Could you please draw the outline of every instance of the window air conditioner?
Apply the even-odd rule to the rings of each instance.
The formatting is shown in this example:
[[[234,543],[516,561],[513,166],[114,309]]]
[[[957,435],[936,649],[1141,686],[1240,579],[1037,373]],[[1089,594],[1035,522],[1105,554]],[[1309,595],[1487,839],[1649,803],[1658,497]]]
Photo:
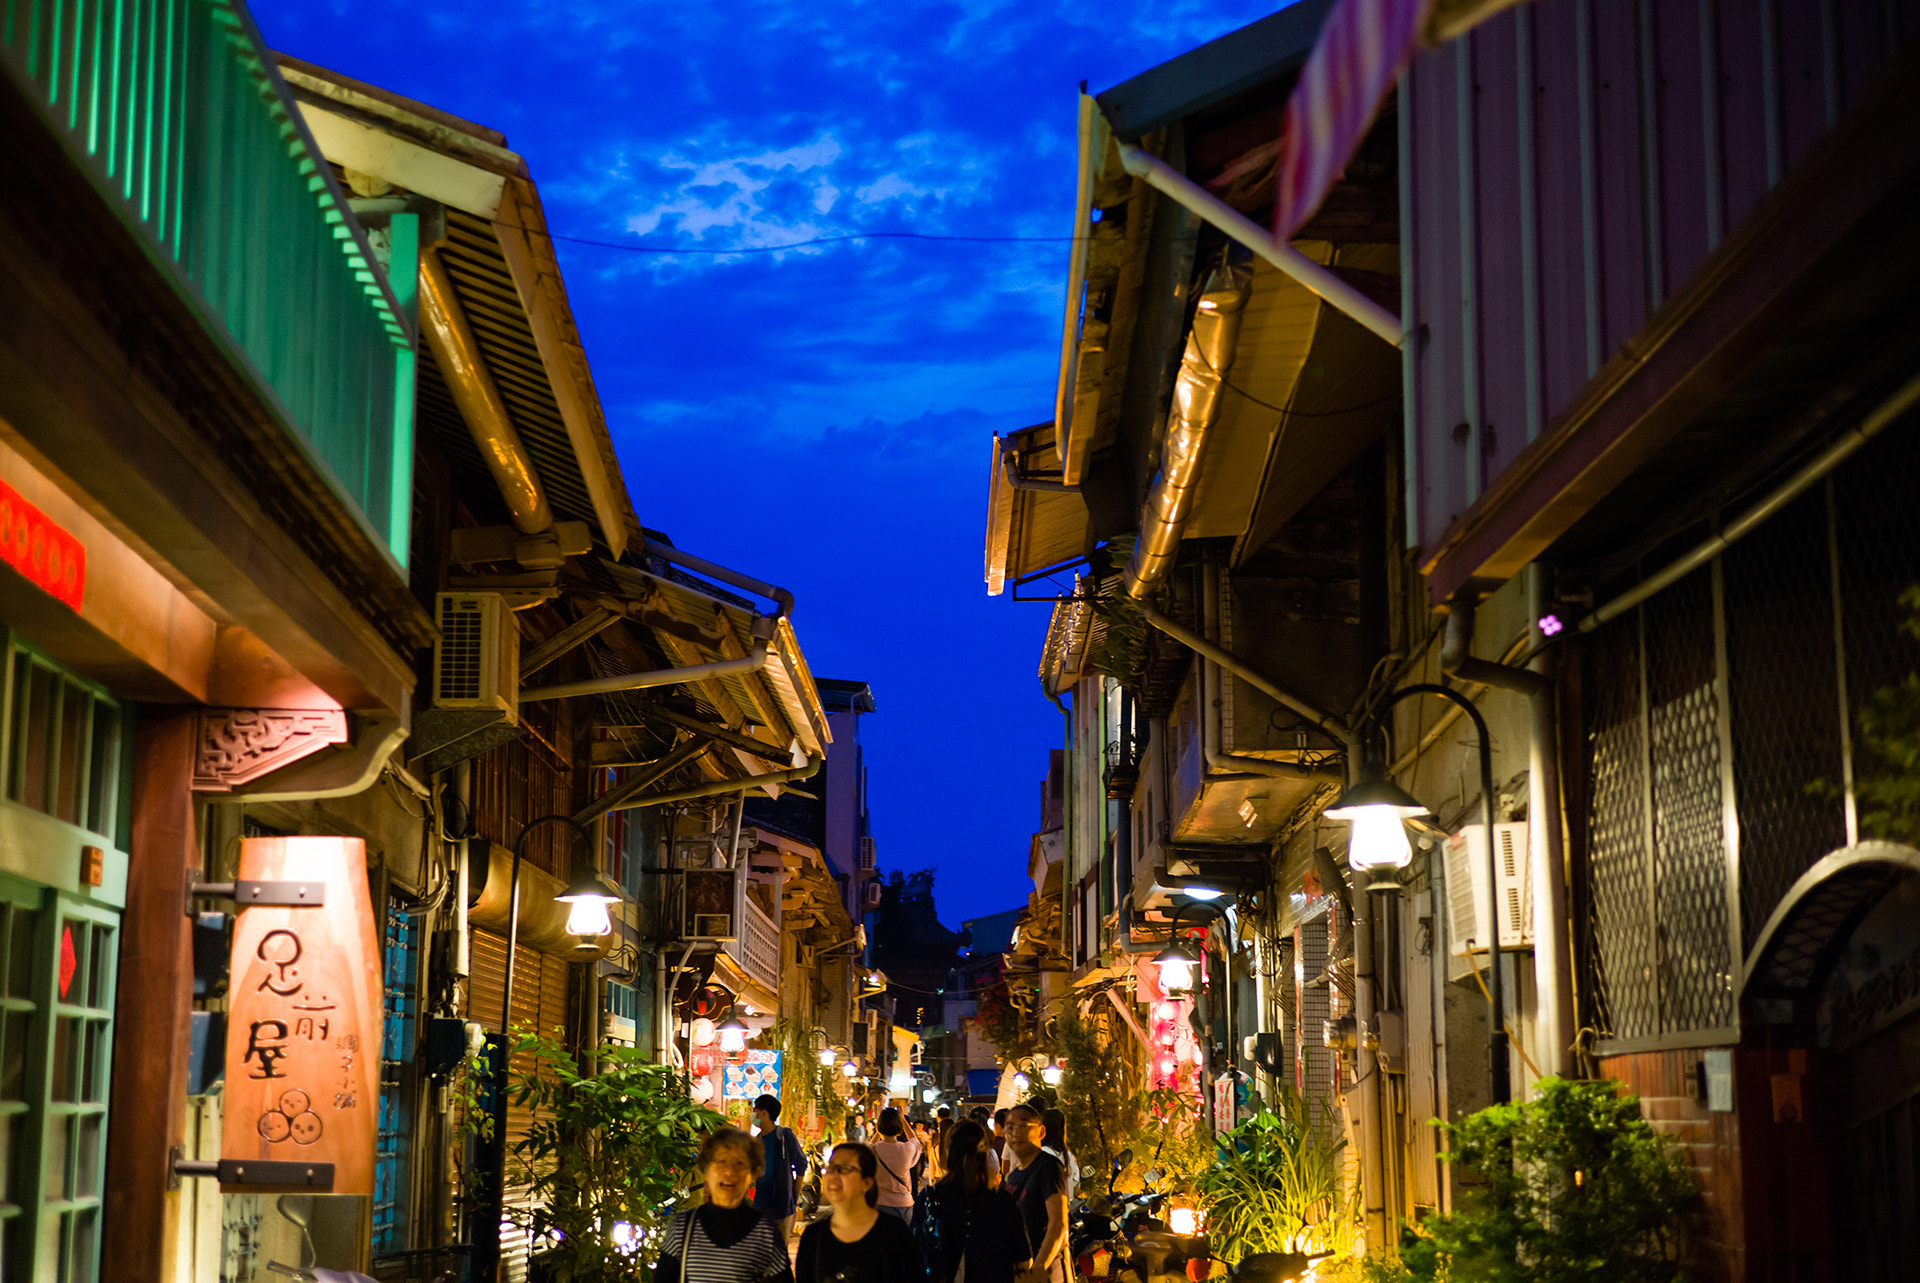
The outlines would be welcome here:
[[[440,633],[434,649],[434,708],[445,709],[499,710],[510,724],[517,724],[519,648],[518,625],[500,593],[439,593],[436,598],[436,622]]]
[[[858,871],[864,873],[873,873],[876,868],[876,844],[874,838],[870,836],[863,836],[860,840],[858,860]]]
[[[1489,935],[1485,825],[1472,822],[1445,842],[1450,952],[1454,956],[1485,952]],[[1497,901],[1501,949],[1531,949],[1533,942],[1527,823],[1498,823],[1494,827],[1498,861]]]
[[[868,909],[876,909],[880,907],[882,900],[882,886],[878,881],[868,883],[864,889],[863,896],[864,906]]]

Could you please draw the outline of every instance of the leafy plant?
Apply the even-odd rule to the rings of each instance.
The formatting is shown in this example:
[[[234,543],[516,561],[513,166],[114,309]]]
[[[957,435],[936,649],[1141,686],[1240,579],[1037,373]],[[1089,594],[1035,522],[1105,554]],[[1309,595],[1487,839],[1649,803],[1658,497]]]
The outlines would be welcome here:
[[[1672,1142],[1653,1131],[1640,1114],[1638,1097],[1618,1092],[1612,1082],[1572,1082],[1551,1077],[1540,1080],[1532,1101],[1490,1107],[1445,1128],[1452,1147],[1444,1157],[1477,1183],[1456,1183],[1458,1209],[1450,1215],[1429,1218],[1399,1252],[1410,1277],[1421,1280],[1451,1277],[1504,1283],[1673,1283],[1681,1277],[1679,1216],[1698,1196],[1698,1187]]]
[[[1347,1240],[1353,1212],[1343,1196],[1342,1155],[1347,1143],[1330,1108],[1310,1103],[1290,1086],[1282,1084],[1272,1105],[1218,1138],[1212,1165],[1199,1176],[1196,1189],[1207,1204],[1210,1237],[1217,1254],[1230,1263],[1263,1252],[1328,1252]]]
[[[1891,685],[1876,689],[1862,700],[1855,714],[1855,794],[1861,835],[1920,846],[1920,671],[1913,671]],[[1920,585],[1903,590],[1898,602],[1906,614],[1898,629],[1911,639],[1920,639]],[[1818,780],[1807,787],[1810,794],[1838,804],[1845,791],[1832,781]]]
[[[835,1068],[821,1065],[812,1040],[814,1031],[812,1026],[781,1018],[769,1029],[769,1039],[775,1048],[783,1052],[781,1083],[781,1123],[799,1132],[804,1132],[816,1111],[821,1117],[824,1136],[837,1138],[843,1135],[848,1102],[836,1090]]]
[[[1099,1022],[1082,1016],[1070,1006],[1056,1023],[1055,1038],[1063,1069],[1057,1100],[1065,1119],[1067,1146],[1082,1165],[1084,1186],[1091,1192],[1105,1190],[1116,1175],[1114,1165],[1124,1149],[1138,1149],[1142,1115],[1138,1086],[1139,1074],[1130,1043]]]
[[[1036,1049],[1034,1023],[1031,1014],[1011,991],[1003,970],[980,991],[973,1019],[982,1034],[995,1048],[1000,1063],[1004,1065],[1032,1058]]]
[[[576,1052],[566,1047],[558,1030],[551,1037],[516,1028],[515,1051],[533,1056],[533,1068],[513,1075],[508,1088],[512,1104],[533,1112],[536,1121],[508,1147],[508,1183],[530,1187],[531,1213],[509,1207],[506,1213],[552,1247],[541,1254],[537,1265],[553,1283],[624,1283],[643,1279],[647,1248],[694,1183],[694,1163],[702,1138],[724,1118],[690,1101],[672,1068],[649,1061],[641,1050],[610,1043]]]

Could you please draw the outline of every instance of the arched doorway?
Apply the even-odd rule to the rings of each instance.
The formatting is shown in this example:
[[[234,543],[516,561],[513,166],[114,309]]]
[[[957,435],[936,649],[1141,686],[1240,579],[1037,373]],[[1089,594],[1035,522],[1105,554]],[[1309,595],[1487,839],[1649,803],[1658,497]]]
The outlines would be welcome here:
[[[1799,1083],[1771,1085],[1776,1118],[1803,1107],[1824,1158],[1831,1221],[1829,1235],[1832,1277],[1870,1282],[1911,1279],[1920,1254],[1920,850],[1894,843],[1866,842],[1828,854],[1795,883],[1762,930],[1745,970],[1742,995],[1749,1028],[1777,1045],[1782,1038],[1820,1058],[1820,1071],[1807,1080],[1819,1099],[1782,1101],[1782,1091],[1798,1094]]]

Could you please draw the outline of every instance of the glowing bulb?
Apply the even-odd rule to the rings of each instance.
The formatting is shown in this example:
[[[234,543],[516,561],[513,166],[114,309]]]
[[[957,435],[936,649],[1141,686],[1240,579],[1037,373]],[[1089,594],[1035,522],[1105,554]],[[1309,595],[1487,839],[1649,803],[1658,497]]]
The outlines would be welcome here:
[[[745,1052],[748,1028],[736,1018],[720,1026],[717,1031],[721,1051],[730,1055]]]
[[[1165,992],[1172,993],[1190,991],[1193,985],[1192,962],[1187,958],[1175,956],[1167,956],[1158,959],[1160,988]]]
[[[1411,861],[1412,853],[1401,816],[1389,805],[1368,805],[1356,808],[1351,820],[1351,832],[1348,856],[1350,865],[1360,869],[1383,868],[1405,868]]]
[[[824,1047],[818,1052],[819,1062],[822,1066],[831,1067],[836,1061],[836,1050],[831,1047]]]
[[[1023,1092],[1027,1090],[1030,1084],[1030,1078],[1023,1072],[1018,1072],[1012,1077],[1011,1084],[1016,1090]]]
[[[1041,1076],[1044,1083],[1048,1086],[1058,1086],[1062,1080],[1063,1074],[1063,1066],[1057,1064],[1049,1064],[1042,1069]]]
[[[858,1069],[857,1065],[854,1061],[850,1060],[842,1064],[842,1071],[844,1076],[850,1079],[855,1078],[858,1074]]]
[[[1548,614],[1541,617],[1538,621],[1538,627],[1543,636],[1551,637],[1557,635],[1565,626],[1556,614]]]
[[[611,930],[611,923],[606,900],[598,897],[581,897],[571,901],[569,915],[566,926],[567,933],[577,937],[595,938],[607,935]]]
[[[1169,1053],[1161,1055],[1157,1062],[1157,1068],[1161,1077],[1170,1078],[1175,1074],[1178,1068],[1178,1059],[1173,1055]]]
[[[1219,898],[1224,894],[1220,889],[1190,886],[1183,889],[1185,894],[1192,900],[1203,902],[1210,902]]]
[[[1189,1207],[1176,1207],[1170,1210],[1168,1221],[1171,1233],[1181,1236],[1193,1236],[1199,1234],[1199,1216],[1196,1209]]]

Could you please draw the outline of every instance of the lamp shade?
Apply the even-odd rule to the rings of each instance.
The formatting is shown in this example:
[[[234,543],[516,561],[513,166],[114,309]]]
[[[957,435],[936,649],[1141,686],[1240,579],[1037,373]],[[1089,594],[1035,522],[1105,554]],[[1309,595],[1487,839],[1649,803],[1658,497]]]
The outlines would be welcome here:
[[[1348,855],[1349,864],[1356,869],[1402,868],[1411,862],[1412,852],[1404,828],[1404,820],[1431,814],[1426,807],[1390,781],[1367,780],[1350,787],[1324,813],[1327,818],[1348,821],[1351,827]]]
[[[1171,944],[1153,959],[1159,970],[1160,989],[1167,994],[1179,994],[1189,992],[1193,989],[1193,961],[1176,945]]]
[[[842,1064],[842,1072],[845,1077],[851,1079],[857,1077],[859,1073],[859,1069],[857,1063],[851,1059]]]
[[[1058,1086],[1063,1079],[1063,1067],[1056,1063],[1051,1063],[1042,1068],[1041,1076],[1044,1083],[1048,1086]]]
[[[719,1026],[717,1030],[719,1045],[722,1051],[729,1054],[736,1054],[744,1051],[749,1031],[748,1027],[736,1016],[730,1016],[728,1020]]]
[[[822,1066],[831,1067],[836,1061],[836,1051],[832,1046],[822,1047],[818,1052],[819,1062]]]
[[[566,932],[580,938],[580,948],[592,949],[594,941],[610,933],[612,929],[609,906],[622,898],[620,893],[589,869],[583,869],[554,900],[571,905]]]

